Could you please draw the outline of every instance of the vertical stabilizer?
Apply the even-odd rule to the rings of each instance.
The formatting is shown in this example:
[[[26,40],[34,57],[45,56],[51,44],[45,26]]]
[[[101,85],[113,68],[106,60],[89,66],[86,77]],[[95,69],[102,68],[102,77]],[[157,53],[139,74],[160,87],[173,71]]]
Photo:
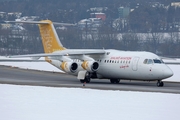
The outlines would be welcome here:
[[[52,21],[48,20],[44,20],[39,22],[45,22],[48,24],[38,24],[41,36],[44,49],[44,52],[47,53],[51,53],[55,51],[61,50],[65,50],[65,49],[60,41],[55,29],[53,24]]]

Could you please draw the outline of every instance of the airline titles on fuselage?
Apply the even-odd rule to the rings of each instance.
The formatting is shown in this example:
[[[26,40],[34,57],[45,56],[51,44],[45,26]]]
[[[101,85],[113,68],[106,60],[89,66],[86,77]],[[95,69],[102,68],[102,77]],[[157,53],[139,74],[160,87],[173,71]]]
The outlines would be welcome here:
[[[114,60],[131,60],[133,58],[131,57],[123,57],[117,56],[119,57],[112,57],[109,59]]]

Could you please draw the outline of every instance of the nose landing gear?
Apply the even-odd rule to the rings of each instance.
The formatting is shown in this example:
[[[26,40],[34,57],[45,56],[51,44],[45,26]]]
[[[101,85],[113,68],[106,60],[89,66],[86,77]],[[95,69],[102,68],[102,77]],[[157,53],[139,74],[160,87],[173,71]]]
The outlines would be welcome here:
[[[163,87],[164,85],[164,83],[160,80],[157,81],[157,86],[159,87]]]

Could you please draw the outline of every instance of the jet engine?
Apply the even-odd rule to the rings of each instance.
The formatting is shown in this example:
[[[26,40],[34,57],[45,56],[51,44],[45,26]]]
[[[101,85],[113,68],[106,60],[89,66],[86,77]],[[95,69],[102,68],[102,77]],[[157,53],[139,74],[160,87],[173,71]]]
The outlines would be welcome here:
[[[74,62],[62,62],[60,66],[60,67],[63,71],[68,72],[75,73],[78,68],[78,64]]]
[[[84,69],[90,72],[94,72],[98,70],[99,66],[99,63],[95,61],[84,61],[81,65],[83,69]]]
[[[74,62],[65,62],[67,61],[62,62],[58,60],[53,60],[47,59],[46,61],[58,68],[68,73],[75,73],[76,72],[78,68],[78,64]]]

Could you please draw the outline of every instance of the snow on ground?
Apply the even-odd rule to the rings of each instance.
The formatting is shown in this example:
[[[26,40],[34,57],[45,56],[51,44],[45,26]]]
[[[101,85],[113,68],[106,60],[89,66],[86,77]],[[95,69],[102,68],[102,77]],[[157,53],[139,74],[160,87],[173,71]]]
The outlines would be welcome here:
[[[46,62],[0,62],[0,65],[2,65],[16,67],[24,69],[38,70],[42,71],[46,71],[59,72],[63,72],[61,70]]]
[[[141,92],[120,91],[104,90],[97,90],[78,88],[62,88],[44,87],[30,86],[10,85],[0,84],[0,115],[2,120],[119,120],[180,120],[179,110],[180,112],[180,94],[153,93]]]
[[[180,69],[180,65],[167,65],[170,67],[174,74],[172,77],[162,80],[165,81],[176,82],[180,82],[180,74],[179,73]]]
[[[18,61],[12,62],[14,61],[7,61],[6,63],[6,60],[33,60],[30,58],[9,58],[2,56],[0,56],[0,60],[4,60],[5,61],[0,61],[0,65],[2,65],[16,67],[24,69],[38,70],[42,71],[46,71],[59,72],[64,72],[50,64],[45,61],[39,62],[28,62],[22,61],[16,62]],[[38,59],[40,60],[44,60],[43,56],[42,58]]]

